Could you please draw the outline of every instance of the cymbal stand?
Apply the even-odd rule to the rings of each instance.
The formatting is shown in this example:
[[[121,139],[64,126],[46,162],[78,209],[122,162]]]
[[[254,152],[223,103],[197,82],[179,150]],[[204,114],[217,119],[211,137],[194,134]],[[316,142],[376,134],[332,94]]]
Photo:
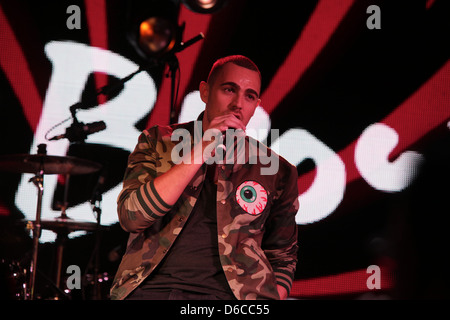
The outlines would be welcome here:
[[[100,300],[101,296],[99,278],[99,272],[100,256],[99,258],[100,250],[100,245],[102,233],[101,224],[101,220],[102,208],[101,210],[102,193],[98,185],[97,185],[94,191],[93,197],[91,200],[92,209],[95,214],[96,212],[96,219],[95,244],[90,258],[86,268],[85,276],[87,276],[89,268],[92,268],[93,276],[93,284],[91,296],[91,300]],[[84,298],[86,298],[84,294]]]
[[[36,217],[35,222],[33,226],[33,239],[32,260],[30,264],[29,275],[29,292],[28,297],[30,300],[34,300],[35,294],[35,288],[36,276],[39,241],[41,230],[41,218],[42,202],[44,187],[44,168],[43,161],[40,165],[40,168],[34,177],[29,180],[29,181],[34,183],[38,190],[38,195],[36,213]],[[46,154],[46,145],[41,143],[38,147],[38,154]]]
[[[57,260],[56,272],[55,283],[58,288],[61,288],[61,278],[62,266],[63,254],[65,245],[68,238],[68,232],[65,230],[58,230],[57,235],[56,242],[57,246],[56,253],[56,262]],[[66,212],[68,205],[68,190],[70,178],[70,174],[66,174],[65,182],[64,195],[62,210],[61,215],[59,218],[63,220],[68,219]]]

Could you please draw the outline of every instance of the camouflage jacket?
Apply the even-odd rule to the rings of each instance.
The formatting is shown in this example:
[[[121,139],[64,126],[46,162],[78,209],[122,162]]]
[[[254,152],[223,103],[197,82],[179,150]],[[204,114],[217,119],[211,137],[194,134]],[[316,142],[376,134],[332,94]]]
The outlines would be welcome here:
[[[284,286],[289,293],[293,281],[297,260],[297,228],[295,217],[298,207],[297,169],[275,153],[268,153],[277,157],[279,164],[275,174],[262,175],[260,169],[268,165],[252,158],[252,152],[246,152],[245,161],[218,165],[217,200],[217,231],[220,261],[229,285],[237,299],[279,299],[277,284]],[[183,228],[199,196],[205,178],[206,168],[204,164],[185,189],[178,201],[172,206],[167,205],[159,195],[153,184],[153,179],[170,169],[174,164],[171,158],[172,151],[178,142],[171,141],[171,136],[175,129],[184,129],[193,135],[201,133],[201,121],[192,122],[170,126],[156,126],[144,131],[140,136],[135,149],[130,155],[123,183],[123,188],[118,197],[118,209],[119,221],[123,229],[130,233],[126,251],[120,264],[111,288],[111,299],[123,299],[139,285],[155,268],[161,261]],[[264,148],[266,152],[271,150],[249,136],[245,136],[245,146],[247,150],[256,145],[259,149]]]

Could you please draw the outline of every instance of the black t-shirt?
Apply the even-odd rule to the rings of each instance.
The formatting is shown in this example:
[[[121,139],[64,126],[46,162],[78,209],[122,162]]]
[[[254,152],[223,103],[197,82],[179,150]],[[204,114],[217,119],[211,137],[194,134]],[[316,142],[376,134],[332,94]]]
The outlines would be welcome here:
[[[200,196],[197,201],[186,224],[167,254],[155,271],[140,285],[144,289],[163,290],[178,289],[214,295],[222,299],[234,299],[234,296],[228,284],[219,259],[217,233],[216,198],[217,186],[214,182],[215,165],[208,165],[207,174]]]

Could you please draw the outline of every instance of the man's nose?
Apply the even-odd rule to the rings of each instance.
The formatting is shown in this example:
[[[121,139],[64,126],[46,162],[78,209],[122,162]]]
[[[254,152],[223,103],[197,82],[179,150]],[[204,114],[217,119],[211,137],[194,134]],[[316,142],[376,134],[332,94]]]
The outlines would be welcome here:
[[[243,94],[236,94],[233,101],[232,106],[235,109],[241,109],[243,108],[244,96]]]

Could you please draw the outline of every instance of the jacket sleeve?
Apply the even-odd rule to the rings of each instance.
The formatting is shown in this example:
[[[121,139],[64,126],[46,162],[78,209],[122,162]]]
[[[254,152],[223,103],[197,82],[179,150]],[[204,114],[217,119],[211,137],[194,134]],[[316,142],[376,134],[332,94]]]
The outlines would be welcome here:
[[[272,266],[278,284],[284,287],[289,295],[294,278],[298,258],[297,255],[298,250],[297,225],[295,219],[299,206],[298,202],[297,171],[295,167],[289,164],[281,179],[280,188],[277,192],[277,196],[271,209],[271,213],[266,222],[266,229],[263,240],[262,247]]]
[[[161,198],[155,188],[153,182],[157,175],[157,166],[160,159],[159,155],[156,150],[157,137],[156,139],[157,128],[153,127],[147,131],[143,131],[139,137],[138,142],[134,150],[130,155],[128,159],[128,164],[124,174],[123,187],[118,197],[117,204],[119,222],[124,230],[130,232],[141,232],[153,224],[158,219],[165,215],[171,208]]]

